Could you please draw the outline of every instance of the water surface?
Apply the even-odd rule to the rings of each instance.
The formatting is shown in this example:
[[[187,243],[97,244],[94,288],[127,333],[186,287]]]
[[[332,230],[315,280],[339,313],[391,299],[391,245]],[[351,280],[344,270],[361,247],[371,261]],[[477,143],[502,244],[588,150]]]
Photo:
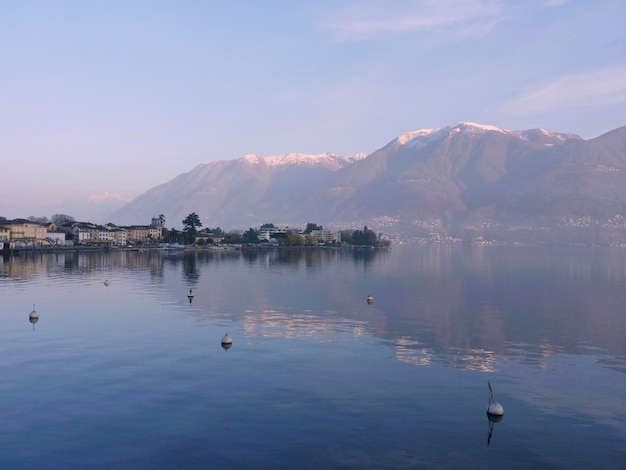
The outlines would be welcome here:
[[[625,468],[626,460],[626,250],[591,248],[524,248],[398,245],[389,250],[274,250],[270,251],[66,253],[0,258],[0,468],[12,468],[374,468]],[[486,415],[488,379],[506,413],[501,422],[490,423]],[[233,347],[224,351],[219,341],[227,331],[233,338]],[[28,322],[33,305],[40,317],[36,324]]]

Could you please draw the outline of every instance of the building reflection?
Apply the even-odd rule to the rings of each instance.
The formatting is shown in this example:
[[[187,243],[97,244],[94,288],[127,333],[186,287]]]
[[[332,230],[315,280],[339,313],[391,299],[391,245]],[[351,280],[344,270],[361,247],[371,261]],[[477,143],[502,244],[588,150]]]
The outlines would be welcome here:
[[[332,316],[324,317],[307,312],[295,313],[268,310],[260,312],[247,312],[243,317],[243,328],[246,333],[254,336],[267,338],[276,337],[291,339],[315,339],[319,341],[332,343],[337,342],[340,335],[347,335],[361,336],[367,331],[363,322]]]

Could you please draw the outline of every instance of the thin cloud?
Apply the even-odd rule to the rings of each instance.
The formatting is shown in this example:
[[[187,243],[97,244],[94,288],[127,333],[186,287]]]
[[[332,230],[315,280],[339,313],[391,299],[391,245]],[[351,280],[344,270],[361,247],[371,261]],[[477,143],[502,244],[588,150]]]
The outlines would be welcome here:
[[[435,30],[452,30],[456,33],[457,29],[483,31],[478,25],[486,25],[490,28],[495,23],[502,13],[503,5],[500,0],[475,0],[471,1],[455,0],[421,0],[409,3],[405,9],[401,11],[397,9],[390,11],[395,4],[384,3],[369,4],[368,8],[360,4],[356,7],[335,12],[335,17],[323,23],[322,26],[333,31],[342,38],[347,39],[363,38],[374,35],[388,33],[399,33],[411,31],[428,32]]]
[[[504,104],[502,108],[506,114],[519,116],[530,115],[543,113],[559,109],[576,107],[617,104],[626,102],[626,64],[621,64],[563,76],[542,84],[533,89],[526,92]]]
[[[544,5],[545,9],[546,8],[558,7],[566,4],[570,2],[570,0],[547,0]]]

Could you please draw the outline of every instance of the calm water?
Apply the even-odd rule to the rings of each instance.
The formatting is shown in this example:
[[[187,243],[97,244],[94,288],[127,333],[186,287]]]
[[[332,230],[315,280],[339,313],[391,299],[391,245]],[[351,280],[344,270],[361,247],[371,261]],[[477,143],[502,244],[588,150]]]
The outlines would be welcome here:
[[[387,251],[229,251],[188,254],[151,252],[75,253],[0,258],[0,468],[342,468],[626,468],[626,249],[460,247],[403,245]],[[492,423],[487,419],[488,379],[506,413],[501,422]],[[227,331],[233,338],[233,347],[224,351],[219,341]],[[28,319],[34,303],[40,319],[34,326]],[[365,299],[369,293],[376,298],[370,306]],[[193,288],[193,303],[186,297]]]

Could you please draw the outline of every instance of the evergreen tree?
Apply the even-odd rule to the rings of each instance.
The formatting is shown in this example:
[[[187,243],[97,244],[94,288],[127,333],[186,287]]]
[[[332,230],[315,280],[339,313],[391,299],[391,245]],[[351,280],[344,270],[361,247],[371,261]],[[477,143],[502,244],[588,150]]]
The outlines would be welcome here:
[[[256,230],[252,228],[249,228],[248,230],[244,232],[242,238],[245,243],[259,243],[259,231]]]
[[[202,227],[199,217],[195,212],[191,212],[182,222],[184,227],[183,230],[185,233],[185,243],[194,243],[197,231],[197,228]]]
[[[312,231],[317,230],[323,230],[323,227],[314,223],[312,223],[308,222],[306,227],[303,233],[306,234],[310,234]]]

